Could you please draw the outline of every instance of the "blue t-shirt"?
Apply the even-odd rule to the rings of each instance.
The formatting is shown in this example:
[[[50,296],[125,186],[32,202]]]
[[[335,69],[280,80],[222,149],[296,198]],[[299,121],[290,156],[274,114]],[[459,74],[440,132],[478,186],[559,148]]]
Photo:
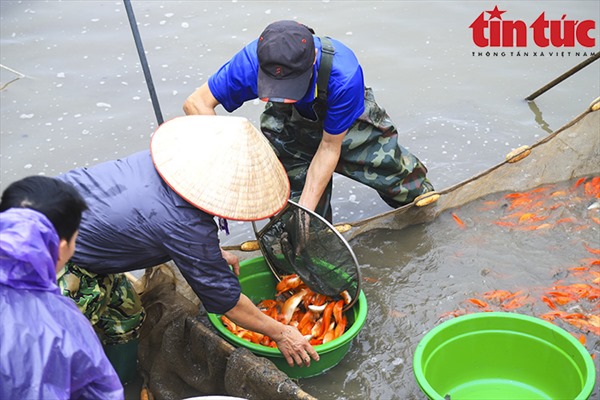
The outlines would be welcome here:
[[[76,245],[76,251],[71,261],[83,268],[97,274],[119,273],[156,266],[172,259],[209,312],[224,313],[235,306],[241,293],[239,281],[222,256],[218,235],[218,228],[213,216],[195,207],[176,194],[160,177],[153,164],[150,153],[147,149],[124,158],[99,164],[92,167],[73,170],[57,177],[75,186],[86,201],[90,210],[84,212]]]
[[[331,39],[335,52],[328,86],[327,107],[327,113],[324,123],[324,130],[331,134],[338,134],[344,132],[364,112],[364,80],[361,66],[353,52],[339,41]],[[257,55],[257,40],[254,40],[237,53],[213,75],[208,80],[209,87],[213,95],[228,112],[234,111],[247,101],[258,98],[257,86],[259,65]],[[294,104],[300,114],[308,118],[315,119],[311,106],[316,96],[316,88],[317,72],[321,63],[321,40],[315,36],[315,45],[318,50],[317,61],[314,70],[310,89],[303,98]]]

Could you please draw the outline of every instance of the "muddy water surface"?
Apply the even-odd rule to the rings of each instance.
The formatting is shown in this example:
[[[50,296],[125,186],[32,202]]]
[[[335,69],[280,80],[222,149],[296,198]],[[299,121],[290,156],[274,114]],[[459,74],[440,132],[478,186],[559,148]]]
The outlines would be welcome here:
[[[442,214],[432,223],[407,228],[400,231],[385,230],[371,231],[351,242],[361,265],[363,289],[368,300],[369,312],[366,324],[347,357],[336,367],[323,376],[304,380],[300,383],[304,389],[323,399],[424,399],[413,376],[412,359],[416,346],[425,333],[445,320],[468,313],[487,311],[509,311],[542,318],[551,321],[584,342],[589,352],[594,355],[597,367],[600,350],[600,322],[597,318],[600,292],[600,211],[597,200],[599,186],[592,190],[589,178],[588,193],[575,181],[540,187],[524,194],[504,193],[495,194]],[[581,293],[571,295],[569,289],[582,288]],[[592,398],[598,395],[597,387]],[[505,291],[511,295],[500,296]]]

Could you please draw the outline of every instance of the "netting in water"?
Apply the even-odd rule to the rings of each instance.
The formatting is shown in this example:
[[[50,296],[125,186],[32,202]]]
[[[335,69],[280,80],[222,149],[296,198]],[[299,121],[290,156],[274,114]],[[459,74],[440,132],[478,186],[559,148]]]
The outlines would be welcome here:
[[[341,298],[341,294],[346,291],[349,295],[346,308],[350,308],[358,297],[360,290],[360,274],[356,258],[350,246],[337,230],[319,215],[305,209],[290,200],[285,209],[273,218],[271,222],[259,231],[254,224],[255,231],[262,251],[268,264],[278,278],[291,274],[297,274],[308,287],[315,292],[337,299]]]
[[[140,344],[140,369],[156,399],[173,399],[194,394],[227,394],[253,399],[315,399],[276,369],[272,363],[247,352],[235,357],[231,355],[238,351],[217,335],[203,316],[202,307],[181,306],[189,300],[173,291],[185,293],[188,298],[195,299],[186,282],[179,275],[173,280],[161,281],[159,273],[149,278],[143,300],[148,314]],[[462,206],[494,193],[527,191],[543,185],[571,180],[580,177],[598,176],[600,172],[600,98],[589,109],[558,130],[506,160],[474,177],[437,193],[437,201],[422,207],[415,203],[363,220],[337,226],[337,230],[347,230],[344,236],[347,241],[365,235],[371,230],[392,229],[396,230],[433,221],[445,211]],[[266,230],[261,243],[266,256],[275,261],[278,275],[295,271],[322,292],[356,291],[360,289],[351,282],[360,282],[359,271],[354,269],[354,254],[344,250],[345,241],[334,240],[335,231],[328,227],[309,227],[309,240],[298,234],[304,230],[292,219],[299,218],[304,221],[302,212],[295,212],[294,208],[284,211],[285,224],[274,225]],[[319,260],[324,260],[324,265],[340,265],[340,270],[331,277],[326,267],[323,271]],[[242,259],[254,257],[261,254],[255,252],[239,253]],[[167,285],[167,294],[160,294],[160,287]],[[317,219],[309,218],[310,224],[320,224]],[[303,245],[308,252],[302,253]]]
[[[372,229],[384,228],[389,229],[401,229],[407,226],[432,221],[445,210],[459,207],[489,194],[508,191],[525,191],[546,184],[560,182],[583,176],[597,175],[600,171],[600,99],[598,97],[586,111],[564,126],[531,146],[523,147],[515,156],[508,154],[505,161],[465,181],[438,192],[440,198],[432,204],[422,207],[416,206],[416,202],[388,212],[347,225],[350,230],[345,236],[349,240]]]

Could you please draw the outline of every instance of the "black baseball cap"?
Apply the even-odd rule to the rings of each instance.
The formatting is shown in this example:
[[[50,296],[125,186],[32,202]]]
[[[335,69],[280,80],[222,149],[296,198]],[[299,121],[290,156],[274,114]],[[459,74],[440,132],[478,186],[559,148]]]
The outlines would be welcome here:
[[[312,33],[306,26],[295,21],[284,20],[272,23],[266,27],[258,39],[257,52],[259,64],[258,79],[258,97],[264,101],[286,102],[290,103],[300,100],[307,92],[311,77],[315,56],[315,47]]]

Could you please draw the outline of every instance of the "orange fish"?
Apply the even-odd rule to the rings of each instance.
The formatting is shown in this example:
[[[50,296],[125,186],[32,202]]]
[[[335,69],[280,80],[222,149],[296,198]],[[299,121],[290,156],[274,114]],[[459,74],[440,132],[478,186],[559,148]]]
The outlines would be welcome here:
[[[451,214],[453,218],[458,225],[461,229],[465,229],[466,227],[465,223],[454,213]]]
[[[328,329],[324,335],[323,334],[322,342],[323,344],[332,341],[334,338],[335,340],[335,323],[331,323]]]
[[[546,296],[541,296],[541,300],[548,305],[551,309],[556,310],[557,310],[557,308],[555,304]]]
[[[600,336],[600,328],[597,324],[591,323],[587,320],[585,318],[574,318],[566,319],[567,322],[576,327],[584,331],[587,331]]]
[[[501,307],[506,311],[508,311],[516,309],[521,307],[530,302],[529,296],[528,295],[525,295],[521,296],[515,297],[501,304]]]
[[[333,309],[333,315],[336,322],[336,323],[340,323],[342,321],[343,317],[343,312],[344,302],[343,300],[339,300],[334,304]]]
[[[490,300],[494,300],[499,302],[503,302],[514,295],[510,291],[502,290],[495,290],[493,291],[489,291],[484,293],[483,295],[486,299]]]
[[[540,187],[538,188],[537,188],[530,190],[530,193],[540,193],[547,192],[552,187]]]
[[[515,227],[516,225],[515,223],[502,221],[494,221],[494,225],[495,224],[499,226],[510,227]]]
[[[332,323],[333,310],[335,306],[336,303],[332,302],[328,303],[323,313],[322,320],[322,329],[321,333],[316,338],[323,339],[326,333],[331,329],[330,327]]]
[[[591,181],[589,181],[584,184],[584,193],[589,196],[593,196],[597,191],[595,187],[593,185]]]
[[[236,324],[224,315],[222,315],[221,318],[221,320],[223,323],[227,328],[227,329],[233,333],[237,333],[238,329]]]
[[[527,198],[517,198],[511,202],[511,207],[510,205],[509,209],[514,209],[518,207],[523,207],[530,204],[532,201],[531,199]]]
[[[596,284],[600,284],[600,271],[590,271],[590,273],[592,276],[592,283]]]
[[[554,197],[565,196],[566,194],[566,192],[564,191],[557,191],[552,193],[551,192],[550,197]]]
[[[292,319],[294,312],[298,306],[301,302],[303,298],[307,293],[307,289],[303,289],[296,293],[286,300],[281,310],[283,322],[284,324],[288,324]]]
[[[555,318],[563,318],[563,316],[567,314],[565,311],[557,310],[540,315],[539,317],[550,322],[554,321]]]
[[[563,223],[575,223],[576,221],[572,218],[563,218],[556,221],[556,224]]]
[[[568,293],[556,291],[550,291],[552,292],[547,292],[548,296],[550,296],[555,303],[561,305],[563,305],[573,301],[577,300],[575,297]]]
[[[587,320],[587,318],[584,314],[580,313],[571,313],[567,314],[562,317],[564,320],[577,319],[583,320]]]
[[[593,254],[600,254],[600,249],[596,249],[589,246],[585,243],[583,243],[583,245],[587,251]]]
[[[315,314],[311,312],[306,312],[302,317],[299,322],[297,328],[303,335],[309,335],[315,322]]]
[[[236,335],[241,338],[249,341],[256,344],[260,344],[260,343],[264,337],[264,335],[259,333],[247,330],[242,330]]]
[[[262,310],[267,310],[277,306],[277,302],[275,300],[271,299],[264,299],[257,304],[257,307]]]
[[[521,215],[518,221],[520,223],[522,223],[528,220],[533,219],[534,216],[535,218],[535,214],[531,213],[525,213]]]
[[[335,326],[334,333],[335,338],[336,338],[342,335],[344,332],[347,325],[347,319],[345,315],[341,318],[343,319]]]
[[[287,291],[290,291],[297,288],[303,283],[300,278],[297,274],[287,275],[282,277],[281,281],[277,283],[276,287],[277,295]]]
[[[575,189],[581,185],[586,179],[586,177],[581,177],[583,178],[579,178],[575,183],[572,188],[573,189]]]
[[[474,298],[470,298],[466,300],[480,308],[485,308],[489,307],[487,303],[481,300]]]
[[[261,341],[260,343],[261,345],[271,347],[271,343],[275,343],[269,337],[265,335]],[[275,345],[276,347],[276,344]]]
[[[524,193],[510,193],[506,195],[505,194],[504,198],[511,199],[521,198],[527,195],[523,194]]]

